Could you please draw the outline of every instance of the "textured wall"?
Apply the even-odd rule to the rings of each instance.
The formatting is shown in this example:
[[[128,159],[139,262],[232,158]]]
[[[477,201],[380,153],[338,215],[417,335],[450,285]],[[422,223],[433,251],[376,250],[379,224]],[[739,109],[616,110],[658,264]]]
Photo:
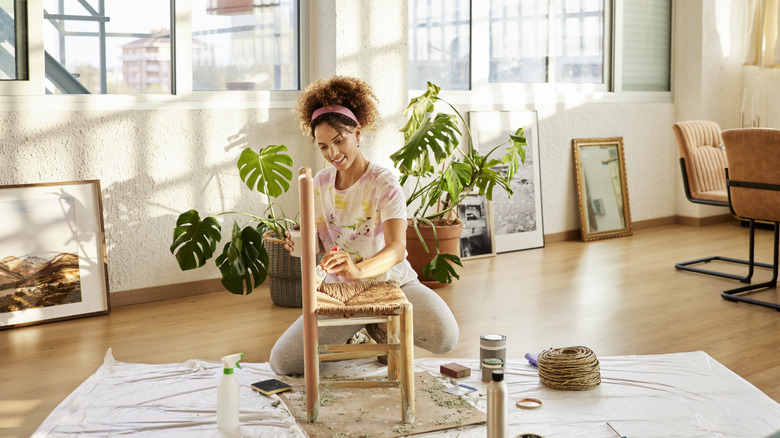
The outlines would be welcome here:
[[[4,134],[0,154],[0,184],[16,184],[94,179],[101,180],[104,210],[110,291],[116,291],[216,277],[216,267],[182,274],[168,249],[178,213],[194,208],[205,214],[234,210],[261,213],[267,204],[256,191],[254,195],[241,182],[234,162],[246,146],[257,149],[268,144],[287,144],[297,165],[311,165],[311,146],[300,134],[289,110],[273,110],[270,123],[267,110],[209,110],[173,111],[157,110],[153,111],[94,112],[0,112],[0,128]],[[297,212],[297,196],[293,192],[284,198],[282,204],[292,216]],[[222,228],[229,232],[232,221]]]
[[[298,130],[297,123],[289,110],[210,110],[91,112],[44,111],[0,112],[0,128],[4,133],[0,155],[0,185],[92,179],[101,179],[108,255],[110,291],[119,291],[216,277],[219,273],[214,266],[184,273],[180,271],[168,249],[178,213],[194,208],[205,214],[236,210],[260,214],[267,205],[259,194],[250,192],[239,179],[235,163],[242,149],[282,143],[290,147],[296,167],[321,165],[316,149]],[[538,107],[544,229],[549,234],[578,228],[572,161],[571,139],[581,138],[623,136],[624,140],[631,213],[634,221],[674,215],[673,197],[677,175],[675,165],[676,151],[659,142],[658,132],[666,132],[673,121],[671,104],[589,104],[567,109],[561,106]],[[364,143],[370,158],[388,163],[387,155],[400,145],[399,124],[385,119],[385,129],[367,138]],[[297,214],[297,191],[294,186],[279,202],[289,216]],[[223,222],[224,231],[229,231],[233,219]]]
[[[561,106],[539,108],[539,133],[540,139],[542,192],[545,235],[579,228],[579,223],[573,166],[572,139],[579,138],[623,137],[629,203],[632,222],[675,215],[674,202],[675,182],[678,177],[675,166],[676,151],[668,147],[668,132],[673,121],[673,106],[669,104],[605,104],[593,103],[565,109]]]

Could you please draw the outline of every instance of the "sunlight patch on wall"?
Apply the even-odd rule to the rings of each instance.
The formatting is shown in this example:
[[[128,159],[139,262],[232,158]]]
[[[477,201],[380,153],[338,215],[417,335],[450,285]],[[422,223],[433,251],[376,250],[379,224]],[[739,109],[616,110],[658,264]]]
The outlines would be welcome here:
[[[729,57],[731,54],[731,31],[731,0],[716,0],[716,7],[714,8],[716,24],[716,29],[718,33],[720,45],[722,50],[723,57]]]

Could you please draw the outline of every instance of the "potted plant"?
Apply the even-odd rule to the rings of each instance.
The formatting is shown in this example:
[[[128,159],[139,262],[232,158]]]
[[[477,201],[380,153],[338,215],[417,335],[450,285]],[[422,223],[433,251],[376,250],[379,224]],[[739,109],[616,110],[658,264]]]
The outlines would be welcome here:
[[[255,152],[250,148],[244,149],[237,162],[240,178],[251,191],[256,190],[267,197],[268,205],[263,215],[232,211],[222,212],[201,219],[201,214],[193,209],[183,213],[178,217],[170,250],[175,256],[181,270],[189,270],[201,267],[213,256],[222,237],[222,227],[217,218],[226,215],[247,219],[242,225],[233,220],[231,240],[223,245],[221,254],[216,257],[215,261],[221,273],[221,283],[230,293],[248,295],[271,275],[272,291],[271,296],[276,304],[288,307],[300,307],[300,290],[297,300],[275,293],[274,281],[278,278],[283,283],[290,282],[289,277],[300,276],[300,259],[291,257],[282,247],[286,229],[298,224],[295,220],[287,218],[274,200],[289,190],[293,174],[291,169],[293,162],[285,145],[270,145]],[[281,289],[286,289],[288,285],[282,285]],[[300,281],[291,281],[299,285]]]
[[[427,89],[423,94],[412,99],[404,113],[409,119],[401,130],[404,134],[404,145],[390,157],[401,174],[399,183],[406,188],[411,178],[412,193],[407,197],[407,206],[415,205],[416,209],[409,221],[410,226],[407,231],[407,246],[410,262],[422,280],[431,286],[450,284],[454,278],[459,278],[453,265],[463,266],[457,254],[457,244],[462,226],[457,216],[457,206],[471,193],[475,191],[491,200],[495,186],[503,188],[509,197],[513,193],[510,183],[520,165],[524,164],[526,140],[523,127],[518,128],[514,134],[510,134],[508,140],[494,147],[483,155],[473,146],[466,153],[460,148],[462,136],[459,123],[465,127],[468,144],[473,145],[471,132],[467,122],[452,104],[439,97],[440,87],[428,82]],[[454,113],[433,113],[436,102],[445,103]],[[448,250],[443,250],[442,231],[454,237]],[[506,145],[503,156],[493,157],[494,153]],[[415,254],[422,254],[423,260],[415,260]],[[503,168],[500,172],[494,168],[499,165]],[[435,253],[428,247],[433,243]]]

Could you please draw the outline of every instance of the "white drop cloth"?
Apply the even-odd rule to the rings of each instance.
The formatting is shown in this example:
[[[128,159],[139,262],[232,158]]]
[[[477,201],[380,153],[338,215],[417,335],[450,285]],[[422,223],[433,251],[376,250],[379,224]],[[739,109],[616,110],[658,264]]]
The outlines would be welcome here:
[[[534,369],[524,359],[508,360],[506,374],[510,395],[510,437],[523,433],[535,433],[548,438],[564,437],[615,438],[615,434],[606,426],[607,421],[621,434],[630,438],[647,437],[764,437],[780,431],[780,405],[702,351],[661,355],[600,357],[602,384],[596,389],[584,392],[552,390],[541,384]],[[115,362],[109,348],[103,365],[59,405],[41,425],[32,437],[95,436],[223,437],[216,427],[216,387],[221,376],[221,363],[192,359],[180,364],[155,365]],[[302,380],[274,375],[268,364],[246,363],[236,374],[241,394],[240,422],[242,437],[301,437],[305,435],[276,396],[266,397],[248,387],[253,382],[273,377],[295,384],[303,384]],[[417,358],[414,371],[427,371],[438,376],[440,364],[455,362],[472,368],[471,376],[457,380],[480,390],[467,396],[481,411],[486,409],[485,388],[476,359]],[[381,375],[386,369],[375,361],[355,360],[323,365],[323,373],[362,377]],[[485,437],[485,426],[481,425],[421,435],[425,437],[440,436]],[[543,400],[543,407],[532,410],[518,409],[513,402],[526,396]]]

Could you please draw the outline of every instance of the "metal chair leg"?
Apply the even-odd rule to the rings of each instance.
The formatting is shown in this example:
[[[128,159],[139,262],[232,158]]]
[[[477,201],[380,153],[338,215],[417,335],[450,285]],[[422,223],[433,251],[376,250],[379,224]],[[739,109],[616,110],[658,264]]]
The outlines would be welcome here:
[[[679,270],[687,271],[737,280],[743,283],[750,283],[754,271],[754,267],[759,267],[769,269],[775,268],[775,266],[770,264],[755,262],[753,254],[755,231],[754,221],[751,220],[749,228],[749,260],[745,260],[719,256],[713,256],[676,263],[675,268]],[[697,267],[691,265],[703,263],[708,263],[715,260],[737,264],[748,265],[748,270],[747,275],[742,276],[723,272],[704,269]]]
[[[775,221],[774,225],[773,242],[773,275],[771,280],[767,282],[756,284],[728,290],[722,292],[721,297],[729,301],[742,302],[770,308],[780,311],[780,304],[754,299],[736,294],[763,289],[777,287],[778,271],[779,228],[779,224]],[[751,238],[750,253],[750,260],[753,260],[754,250],[754,246]],[[750,223],[752,237],[752,231],[754,222],[751,218]]]

